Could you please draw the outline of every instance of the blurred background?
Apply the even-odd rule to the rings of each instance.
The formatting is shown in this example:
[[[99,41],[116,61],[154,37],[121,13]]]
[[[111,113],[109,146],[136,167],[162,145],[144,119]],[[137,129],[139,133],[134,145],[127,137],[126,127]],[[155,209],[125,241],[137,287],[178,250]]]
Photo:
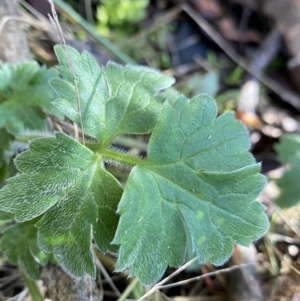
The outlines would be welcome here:
[[[260,199],[266,206],[271,222],[270,232],[262,239],[249,249],[237,247],[229,264],[253,263],[255,267],[226,274],[219,274],[177,287],[164,290],[150,298],[157,300],[191,301],[210,300],[290,300],[295,301],[300,300],[299,272],[300,262],[299,211],[300,189],[298,184],[300,171],[295,174],[293,187],[285,187],[294,202],[290,209],[283,210],[275,202],[281,191],[277,184],[287,169],[294,167],[280,160],[275,149],[283,134],[300,134],[300,0],[115,0],[53,0],[55,5],[66,42],[80,51],[87,50],[95,56],[101,66],[112,60],[124,64],[139,64],[158,69],[164,73],[176,78],[175,88],[191,98],[201,93],[207,93],[215,98],[220,114],[233,110],[236,116],[249,130],[252,144],[251,152],[262,165],[262,171],[270,180]],[[62,42],[49,16],[51,9],[48,0],[19,0],[20,22],[26,35],[32,57],[42,65],[53,66],[57,64],[52,46]],[[103,297],[107,300],[139,299],[146,290],[138,283],[128,279],[123,275],[112,274],[115,259],[98,254],[106,273],[101,270],[103,280],[101,285]],[[9,279],[17,279],[16,268],[3,264],[0,273],[0,289],[3,293],[3,300],[7,300],[23,289],[23,283]],[[139,155],[146,155],[148,136],[123,137],[116,145]],[[183,280],[217,270],[213,266],[207,264],[202,266],[196,265],[178,276],[174,281]],[[72,124],[53,118],[50,129],[72,131]],[[126,181],[127,172],[117,167],[111,167],[121,181]],[[121,293],[126,290],[130,290],[126,296]],[[2,17],[1,32],[5,23]],[[294,153],[299,154],[300,149],[296,149]]]

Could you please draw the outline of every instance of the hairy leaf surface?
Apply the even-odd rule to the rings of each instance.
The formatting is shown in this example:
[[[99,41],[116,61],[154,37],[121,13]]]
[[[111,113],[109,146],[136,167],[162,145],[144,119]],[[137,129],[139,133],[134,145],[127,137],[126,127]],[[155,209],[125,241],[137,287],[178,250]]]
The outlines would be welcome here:
[[[70,47],[56,46],[55,51],[59,61],[59,70],[63,79],[55,79],[50,82],[60,98],[54,103],[63,113],[80,126],[81,124],[78,111],[78,101],[80,101],[81,114],[84,131],[89,135],[100,140],[103,145],[107,145],[115,137],[120,134],[135,134],[150,133],[154,126],[159,113],[165,100],[156,96],[160,91],[168,87],[174,83],[174,79],[163,75],[155,70],[149,68],[137,66],[122,66],[115,63],[108,63],[107,66],[101,69],[92,55],[86,52],[80,53]],[[77,91],[73,80],[76,79]]]
[[[44,257],[39,250],[36,244],[37,240],[37,230],[34,226],[27,223],[22,223],[13,225],[5,229],[0,240],[0,249],[4,252],[11,263],[18,264],[21,270],[28,274],[28,275],[34,279],[39,279],[39,263],[38,258]]]
[[[74,275],[81,276],[86,273],[95,276],[95,269],[91,249],[91,241],[93,237],[100,249],[104,252],[113,249],[110,245],[118,223],[118,217],[115,211],[123,190],[117,180],[101,167],[101,158],[75,140],[61,133],[57,133],[55,138],[40,138],[33,140],[30,144],[30,150],[19,155],[16,160],[16,164],[21,174],[9,180],[7,185],[0,192],[0,209],[15,214],[16,220],[20,222],[30,220],[44,214],[37,224],[39,233],[38,244],[43,251],[54,253],[57,260],[63,267]]]
[[[48,83],[50,79],[57,76],[55,69],[46,69],[45,67],[41,67],[35,62],[28,62],[14,66],[6,64],[0,64],[0,128],[5,128],[11,133],[15,135],[19,134],[23,129],[41,130],[39,131],[45,130],[46,123],[45,125],[46,112],[59,117],[62,117],[62,113],[57,110],[50,102],[54,100],[55,94],[51,90]]]
[[[277,184],[281,190],[281,192],[276,201],[281,207],[290,207],[296,205],[300,200],[300,186],[298,180],[300,177],[300,137],[297,135],[287,134],[280,137],[280,143],[275,145],[275,149],[279,156],[281,162],[289,165],[288,169],[278,181],[277,179]]]
[[[260,167],[249,152],[249,140],[246,128],[230,114],[225,114],[217,118],[217,110],[214,100],[204,94],[189,101],[181,96],[171,105],[168,101],[164,106],[152,134],[148,150],[148,157],[144,164],[135,167],[129,177],[118,210],[121,216],[114,243],[120,245],[119,256],[115,270],[120,271],[130,267],[130,275],[137,275],[143,284],[151,284],[161,277],[167,266],[177,267],[183,263],[186,249],[186,235],[191,235],[193,248],[200,262],[210,261],[218,266],[225,262],[232,252],[234,242],[247,246],[266,232],[268,221],[264,211],[264,206],[255,200],[265,185],[265,178],[259,173]]]

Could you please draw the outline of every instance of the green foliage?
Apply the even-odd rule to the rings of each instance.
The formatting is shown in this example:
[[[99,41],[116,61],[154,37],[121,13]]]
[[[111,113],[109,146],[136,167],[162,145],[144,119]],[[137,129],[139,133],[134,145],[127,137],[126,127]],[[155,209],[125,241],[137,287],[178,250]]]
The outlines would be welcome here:
[[[66,57],[64,48],[59,46],[54,48],[60,64],[59,70],[65,80],[57,79],[51,81],[52,86],[60,98],[53,103],[68,117],[79,125],[78,106],[77,102],[79,99],[82,113],[82,120],[84,131],[89,135],[100,140],[102,145],[107,145],[112,139],[121,134],[142,134],[151,132],[155,124],[157,116],[161,109],[163,104],[162,99],[156,96],[161,90],[168,87],[174,83],[174,79],[163,75],[161,73],[145,67],[135,66],[129,66],[124,67],[114,63],[110,63],[105,67],[101,69],[93,57],[87,51],[80,54],[71,47],[66,47],[70,57]],[[72,74],[68,66],[70,62],[73,67],[77,82],[79,95],[76,99],[76,91]]]
[[[187,82],[188,87],[191,91],[193,96],[198,95],[202,93],[206,93],[214,97],[216,96],[219,89],[219,74],[216,70],[211,70],[204,74],[196,73],[190,77],[188,81]]]
[[[4,185],[2,182],[8,175],[12,175],[13,165],[11,160],[17,151],[12,149],[11,142],[25,130],[41,131],[46,129],[46,114],[50,114],[63,118],[63,114],[50,103],[54,100],[55,93],[49,89],[49,80],[59,74],[53,69],[48,69],[41,67],[35,62],[28,62],[16,66],[7,64],[0,63],[0,187]],[[12,226],[5,229],[1,237],[0,246],[1,251],[5,253],[7,257],[12,263],[17,263],[31,278],[39,279],[39,268],[41,251],[37,248],[37,228],[31,223],[20,223]],[[5,228],[7,219],[11,223],[13,216],[7,212],[0,210],[0,223],[1,227]]]
[[[16,164],[22,174],[10,179],[7,185],[3,188],[0,198],[0,208],[15,215],[16,220],[21,222],[30,220],[45,213],[41,219],[36,225],[39,230],[38,244],[43,251],[50,253],[54,253],[58,262],[64,267],[75,275],[80,276],[87,272],[95,277],[95,270],[91,250],[91,226],[93,230],[93,236],[101,251],[105,252],[109,249],[116,249],[110,247],[118,222],[118,217],[115,212],[123,190],[115,178],[100,166],[101,158],[75,140],[59,132],[55,138],[39,138],[32,141],[30,145],[30,151],[24,152],[16,158]]]
[[[232,72],[229,76],[224,79],[224,82],[228,84],[229,85],[239,85],[241,82],[244,71],[243,67],[237,66]]]
[[[137,275],[144,284],[152,283],[159,279],[167,266],[177,267],[183,263],[186,250],[186,235],[191,235],[193,247],[200,262],[210,261],[214,264],[221,265],[231,254],[234,242],[244,245],[249,245],[251,241],[256,239],[265,233],[268,222],[264,212],[264,206],[254,200],[265,186],[265,178],[258,173],[260,168],[248,151],[249,142],[245,128],[232,114],[225,114],[216,119],[217,111],[214,101],[210,97],[202,95],[189,100],[181,96],[171,105],[167,102],[160,115],[149,144],[147,161],[132,170],[126,185],[118,210],[121,218],[114,242],[121,245],[116,270],[123,270],[130,266],[130,274]]]
[[[57,77],[57,72],[53,69],[48,69],[41,67],[35,62],[29,62],[17,65],[4,64],[0,62],[0,181],[4,179],[8,172],[9,161],[14,154],[10,150],[10,156],[4,154],[10,149],[10,142],[18,135],[26,130],[42,131],[46,129],[46,114],[50,114],[61,118],[64,115],[50,103],[55,99],[55,93],[49,89],[49,80],[54,77]]]
[[[54,93],[48,87],[48,81],[52,78],[57,76],[56,70],[52,69],[40,68],[36,62],[30,62],[14,66],[7,64],[0,64],[0,128],[6,128],[9,133],[16,135],[26,129],[39,130],[41,131],[46,129],[45,117],[46,118],[45,112],[58,116],[62,116],[54,106],[50,102],[54,100]]]
[[[4,230],[0,242],[0,249],[5,252],[7,256],[11,263],[18,264],[21,269],[34,279],[39,279],[39,265],[42,264],[46,257],[39,249],[36,244],[37,242],[37,230],[32,223],[20,223],[8,227]]]
[[[127,31],[129,34],[132,27],[132,23],[139,21],[145,17],[145,10],[149,3],[149,0],[102,0],[97,10],[98,28],[99,32],[104,35],[108,35],[111,28],[112,29],[116,29],[121,32]]]
[[[59,70],[61,77],[50,81],[58,96],[55,105],[68,117],[84,129],[85,133],[97,141],[85,145],[62,133],[57,133],[55,137],[38,138],[31,141],[29,150],[19,155],[15,162],[20,174],[8,180],[8,184],[0,192],[0,209],[13,214],[20,227],[25,223],[35,224],[38,234],[37,245],[43,252],[53,254],[56,261],[72,274],[80,277],[86,273],[95,276],[95,269],[91,248],[93,239],[103,253],[108,250],[119,253],[116,270],[121,271],[130,267],[130,275],[135,275],[145,284],[151,284],[159,279],[168,265],[178,267],[183,263],[187,246],[187,237],[191,238],[193,248],[200,262],[208,260],[217,265],[222,264],[231,254],[234,242],[246,245],[262,236],[268,227],[268,222],[262,205],[255,200],[265,185],[265,178],[259,174],[260,167],[249,152],[249,138],[246,128],[229,113],[218,117],[214,100],[205,94],[189,100],[170,88],[162,92],[175,81],[149,68],[132,66],[122,66],[112,63],[100,69],[91,55],[85,52],[81,54],[69,47],[57,46],[55,50],[60,63]],[[109,145],[115,137],[121,134],[133,134],[152,133],[146,159],[142,160],[112,149]],[[114,161],[133,167],[123,191],[121,185],[104,167],[105,161]]]
[[[279,156],[279,160],[283,163],[288,165],[288,169],[281,178],[277,180],[277,184],[281,190],[281,192],[276,201],[281,207],[290,207],[296,205],[300,200],[300,186],[297,180],[300,178],[300,136],[291,134],[286,134],[281,137],[279,144],[275,145],[275,149]]]

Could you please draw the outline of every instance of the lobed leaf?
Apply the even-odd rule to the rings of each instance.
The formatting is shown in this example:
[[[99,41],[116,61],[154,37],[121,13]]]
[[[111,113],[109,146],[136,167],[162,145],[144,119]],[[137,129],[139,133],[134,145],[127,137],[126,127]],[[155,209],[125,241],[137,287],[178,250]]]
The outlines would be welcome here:
[[[118,223],[118,217],[115,212],[122,193],[122,189],[117,180],[101,167],[101,158],[75,140],[61,133],[57,133],[55,138],[40,138],[33,140],[30,144],[30,150],[19,155],[16,160],[16,164],[21,174],[8,180],[8,184],[0,191],[0,209],[14,214],[17,221],[21,222],[34,219],[36,217],[43,215],[36,225],[39,231],[38,242],[39,247],[46,253],[54,253],[56,259],[60,265],[75,276],[81,276],[87,273],[95,277],[95,270],[91,248],[92,237],[103,252],[110,250],[115,251],[116,248],[110,245]]]
[[[0,128],[5,128],[11,133],[16,135],[25,129],[29,129],[42,131],[46,129],[45,119],[46,117],[44,111],[58,117],[63,117],[62,113],[57,110],[50,102],[54,100],[55,94],[48,87],[49,80],[57,75],[54,69],[46,69],[45,67],[41,67],[35,62],[29,62],[14,66],[6,64],[0,64]]]
[[[136,275],[143,284],[151,284],[161,277],[167,266],[178,267],[183,263],[186,251],[187,235],[191,236],[193,248],[200,262],[210,261],[216,265],[221,265],[229,258],[235,242],[246,246],[263,235],[268,227],[268,220],[264,212],[264,206],[255,200],[265,185],[265,178],[259,173],[260,167],[249,152],[249,140],[247,131],[243,125],[235,119],[233,114],[225,114],[217,118],[217,110],[214,100],[204,94],[189,100],[180,96],[173,104],[165,103],[151,137],[148,150],[148,157],[144,164],[134,167],[125,186],[124,192],[117,211],[121,216],[117,231],[113,243],[120,245],[119,256],[116,266],[118,272],[130,267],[130,275]]]
[[[80,101],[81,114],[84,131],[89,135],[100,140],[103,145],[108,145],[118,134],[135,134],[150,133],[154,126],[158,115],[165,100],[158,95],[161,90],[168,87],[174,83],[174,79],[163,75],[155,70],[144,67],[128,65],[124,67],[115,63],[108,63],[107,66],[101,69],[98,65],[97,61],[87,52],[80,53],[68,46],[56,46],[55,51],[59,61],[59,70],[63,79],[55,79],[50,82],[59,97],[54,103],[63,113],[80,126],[81,126],[78,110],[78,101]],[[77,91],[74,82],[74,76],[76,81]]]
[[[280,161],[284,163],[289,165],[288,169],[281,178],[277,180],[277,184],[281,191],[275,202],[282,207],[291,207],[297,204],[300,200],[300,187],[297,180],[300,176],[300,138],[298,135],[286,134],[281,136],[280,143],[275,145],[275,149],[279,156]]]
[[[38,258],[44,257],[40,252],[36,244],[37,238],[37,230],[32,224],[26,223],[21,223],[14,225],[10,226],[3,231],[2,236],[0,240],[0,249],[4,252],[11,263],[18,264],[21,270],[23,271],[32,278],[38,280],[40,272],[39,271],[39,263]]]
[[[31,61],[33,62],[26,62],[22,64],[16,65],[5,64],[0,62],[0,89],[1,93],[0,102],[4,100],[9,94],[16,90],[22,89],[27,86],[28,86],[31,80],[39,69],[38,63]]]
[[[0,105],[0,128],[6,128],[9,133],[16,135],[22,131],[26,129],[32,129],[40,131],[46,131],[46,125],[45,121],[46,115],[40,110],[36,108],[29,106],[23,106],[22,103],[5,102]]]

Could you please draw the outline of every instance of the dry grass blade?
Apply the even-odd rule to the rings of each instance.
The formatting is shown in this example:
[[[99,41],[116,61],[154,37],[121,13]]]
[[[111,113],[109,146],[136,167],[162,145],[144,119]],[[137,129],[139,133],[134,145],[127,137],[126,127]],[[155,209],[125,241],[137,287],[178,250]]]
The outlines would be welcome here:
[[[21,301],[25,299],[28,294],[28,290],[26,287],[24,290],[17,295],[11,298],[6,299],[6,301]]]
[[[177,301],[220,301],[224,300],[219,298],[221,297],[217,296],[192,296],[194,297],[189,296],[185,297],[186,296],[177,296],[173,298],[170,300]]]
[[[77,100],[77,108],[80,122],[80,126],[82,130],[82,142],[84,146],[85,144],[84,131],[82,117],[81,107],[79,94],[78,87],[77,79],[74,73],[74,68],[73,68],[70,56],[66,48],[66,43],[64,37],[57,15],[54,5],[53,1],[49,0],[51,6],[52,16],[53,17],[49,16],[55,26],[57,31],[58,37],[62,42],[67,59],[74,83],[76,100]],[[75,131],[75,138],[76,136],[76,129]]]
[[[9,21],[16,21],[25,22],[31,24],[31,21],[26,19],[25,18],[12,15],[7,15],[9,16],[6,16],[1,19],[0,26],[0,37],[2,33],[4,28]]]
[[[291,270],[292,270],[297,274],[300,276],[300,271],[297,269],[292,265],[290,263],[285,257],[278,249],[278,248],[271,243],[271,247],[279,258],[284,261],[285,261],[285,262]]]
[[[289,220],[289,219],[285,214],[281,208],[274,204],[275,209],[277,213],[282,219],[291,229],[300,239],[300,230],[297,226],[292,224]]]
[[[197,258],[196,257],[189,261],[185,264],[170,275],[155,285],[145,294],[140,298],[136,301],[141,301],[148,297],[149,296],[157,290],[165,283],[167,282],[174,277],[183,271],[188,267],[195,263],[197,260]]]
[[[195,277],[185,280],[177,282],[171,284],[165,285],[160,286],[159,289],[164,289],[182,285],[190,283],[196,281],[198,281],[202,279],[207,277],[219,275],[219,274],[228,273],[234,270],[251,265],[254,265],[251,263],[245,263],[247,264],[235,265],[230,267],[215,271],[211,272]]]
[[[196,261],[197,261],[197,257],[188,262],[169,276],[164,279],[155,285],[145,294],[140,298],[136,301],[142,301],[156,291],[182,285],[190,283],[194,281],[198,281],[201,279],[212,276],[216,276],[216,275],[224,273],[228,273],[234,270],[239,269],[246,266],[252,265],[252,263],[248,263],[244,264],[231,266],[231,267],[215,271],[202,275],[185,280],[165,285],[164,284],[191,265]]]
[[[117,294],[117,296],[121,296],[121,294],[119,290],[117,288],[114,283],[111,279],[111,278],[104,267],[99,259],[95,256],[96,265],[99,269],[102,274],[107,281],[107,282],[110,286],[113,291],[113,292]]]
[[[274,81],[270,78],[266,76],[257,76],[256,71],[251,68],[246,60],[236,52],[236,50],[215,30],[200,14],[196,13],[194,9],[188,4],[183,4],[181,7],[198,25],[229,57],[236,63],[256,78],[263,84],[278,95],[287,102],[296,108],[300,110],[300,99],[298,95],[288,90],[278,83]]]

